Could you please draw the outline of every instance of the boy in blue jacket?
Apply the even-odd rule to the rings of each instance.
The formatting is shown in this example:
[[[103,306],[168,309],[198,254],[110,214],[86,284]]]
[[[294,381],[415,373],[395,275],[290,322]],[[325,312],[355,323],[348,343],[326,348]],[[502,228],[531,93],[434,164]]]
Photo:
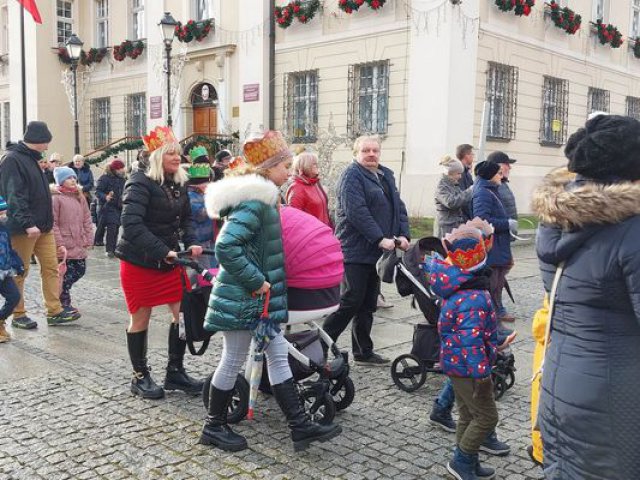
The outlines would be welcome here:
[[[489,292],[489,278],[486,273],[487,249],[491,241],[491,234],[483,238],[483,233],[476,224],[477,219],[454,230],[445,236],[443,243],[448,254],[446,259],[432,258],[427,266],[430,283],[434,293],[443,300],[438,326],[441,340],[440,361],[444,372],[452,382],[459,411],[459,419],[456,430],[456,447],[453,459],[447,464],[447,470],[458,480],[494,479],[496,470],[480,466],[478,452],[480,447],[498,423],[498,417],[491,375],[491,366],[495,360],[497,352],[497,327],[496,316]],[[487,224],[485,230],[491,231],[491,227]]]
[[[5,224],[7,218],[6,213],[8,207],[6,202],[2,196],[0,196],[0,295],[5,299],[5,303],[0,309],[0,343],[8,342],[11,338],[5,327],[6,319],[10,316],[20,299],[20,293],[13,278],[16,275],[20,275],[24,273],[24,267],[21,259],[12,248],[9,232]]]

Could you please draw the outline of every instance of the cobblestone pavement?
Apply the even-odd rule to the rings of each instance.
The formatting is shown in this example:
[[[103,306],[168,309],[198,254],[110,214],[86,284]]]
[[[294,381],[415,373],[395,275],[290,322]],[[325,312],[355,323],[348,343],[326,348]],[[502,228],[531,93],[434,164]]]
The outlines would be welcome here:
[[[388,368],[353,366],[351,376],[357,388],[355,402],[335,418],[343,426],[343,434],[332,442],[313,446],[301,453],[294,453],[285,422],[273,399],[261,396],[255,422],[244,421],[235,428],[248,438],[249,450],[231,454],[197,444],[204,413],[201,399],[171,392],[161,401],[145,401],[132,397],[128,390],[130,370],[125,347],[124,330],[127,318],[119,286],[117,261],[104,258],[102,248],[92,252],[87,275],[73,290],[74,302],[81,310],[84,318],[73,324],[50,328],[46,327],[37,278],[33,270],[27,282],[27,302],[31,316],[40,323],[37,331],[12,330],[13,341],[0,346],[0,479],[189,479],[193,478],[256,479],[433,479],[448,478],[444,466],[451,453],[454,436],[432,426],[427,419],[431,405],[444,377],[431,375],[424,386],[412,393],[404,393],[394,386]],[[529,383],[533,345],[529,331],[531,316],[541,301],[541,286],[531,245],[516,248],[517,264],[510,277],[517,303],[513,308],[520,336],[514,348],[518,370],[516,384],[499,403],[500,416],[499,435],[513,446],[511,456],[487,459],[500,470],[498,478],[513,480],[542,478],[528,459],[524,449],[529,442]],[[412,325],[422,320],[406,299],[400,299],[391,286],[385,286],[386,298],[396,306],[378,313],[373,332],[378,351],[391,358],[411,350]],[[165,362],[168,314],[159,310],[152,321],[149,358],[157,381],[162,381]],[[204,357],[188,357],[187,369],[204,377],[217,364],[221,343],[216,336]],[[348,347],[349,335],[344,334],[340,346]]]

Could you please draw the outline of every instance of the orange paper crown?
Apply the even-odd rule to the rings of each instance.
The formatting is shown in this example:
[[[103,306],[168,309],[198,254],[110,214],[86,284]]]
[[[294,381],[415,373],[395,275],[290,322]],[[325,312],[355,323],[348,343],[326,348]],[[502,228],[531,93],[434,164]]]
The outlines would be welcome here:
[[[487,257],[484,240],[480,230],[472,226],[462,225],[445,236],[443,243],[447,251],[448,257],[451,263],[464,270],[472,271],[480,269],[485,265]]]
[[[150,153],[159,148],[165,145],[178,143],[178,142],[172,131],[170,127],[161,127],[159,126],[152,130],[148,136],[142,136],[143,142],[148,152]]]
[[[244,145],[244,155],[248,163],[254,166],[259,166],[265,163],[266,161],[276,157],[282,157],[291,156],[288,146],[280,131],[269,130],[260,138],[247,141]]]

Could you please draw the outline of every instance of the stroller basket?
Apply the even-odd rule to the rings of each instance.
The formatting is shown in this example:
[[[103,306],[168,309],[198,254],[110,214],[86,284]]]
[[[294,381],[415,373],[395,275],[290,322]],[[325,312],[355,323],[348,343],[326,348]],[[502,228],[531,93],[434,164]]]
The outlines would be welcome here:
[[[438,333],[437,326],[429,323],[419,323],[414,326],[413,344],[411,354],[417,357],[429,367],[439,361],[440,342],[440,338]]]

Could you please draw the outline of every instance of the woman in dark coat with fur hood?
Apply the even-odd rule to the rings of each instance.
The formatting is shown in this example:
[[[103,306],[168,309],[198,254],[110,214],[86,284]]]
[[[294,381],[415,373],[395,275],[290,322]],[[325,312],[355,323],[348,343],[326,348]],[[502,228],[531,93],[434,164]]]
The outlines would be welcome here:
[[[640,392],[640,122],[628,117],[600,115],[592,119],[569,139],[565,152],[569,160],[568,168],[553,171],[534,193],[533,205],[542,222],[537,239],[537,250],[546,292],[551,290],[556,268],[563,262],[564,270],[557,286],[550,338],[544,364],[540,402],[539,419],[544,446],[544,466],[547,479],[573,479],[588,480],[637,478],[640,471],[640,411],[637,404]]]

